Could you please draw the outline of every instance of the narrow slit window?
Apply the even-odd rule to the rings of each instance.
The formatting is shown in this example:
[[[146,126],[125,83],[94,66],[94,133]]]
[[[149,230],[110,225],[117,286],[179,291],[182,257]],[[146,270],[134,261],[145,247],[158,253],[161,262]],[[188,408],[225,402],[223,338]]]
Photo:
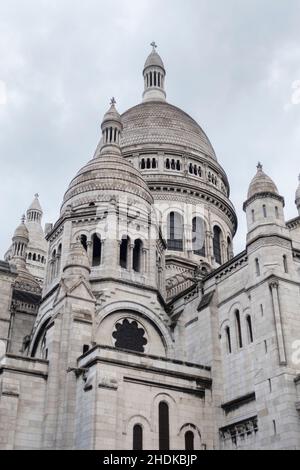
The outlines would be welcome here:
[[[169,424],[169,407],[167,403],[165,402],[160,402],[159,405],[159,450],[169,450],[170,448]]]
[[[243,347],[242,334],[241,326],[240,313],[239,311],[236,311],[235,315],[236,321],[237,336],[238,340],[238,344],[239,348],[241,348]]]

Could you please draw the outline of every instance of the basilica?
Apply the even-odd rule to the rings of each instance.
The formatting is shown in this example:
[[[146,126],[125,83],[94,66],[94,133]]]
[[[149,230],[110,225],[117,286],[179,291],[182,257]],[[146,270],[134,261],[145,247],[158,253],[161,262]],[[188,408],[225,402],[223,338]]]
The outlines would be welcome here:
[[[234,254],[234,239],[238,221],[230,196],[230,185],[225,171],[220,165],[210,140],[196,121],[185,112],[167,101],[164,64],[154,44],[143,68],[144,89],[141,102],[120,115],[114,97],[103,118],[94,155],[74,176],[64,194],[58,221],[42,226],[43,211],[37,194],[15,231],[0,266],[0,449],[189,450],[300,449],[300,183],[296,193],[295,218],[286,221],[284,211],[285,201],[274,182],[259,162],[242,204],[247,222],[247,238],[244,251]]]

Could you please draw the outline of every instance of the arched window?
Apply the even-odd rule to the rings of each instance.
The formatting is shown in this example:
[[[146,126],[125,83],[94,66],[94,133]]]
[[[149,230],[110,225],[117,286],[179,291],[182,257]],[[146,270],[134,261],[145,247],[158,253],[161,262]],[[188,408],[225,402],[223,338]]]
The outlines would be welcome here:
[[[179,171],[181,170],[181,164],[179,160],[177,160],[176,168],[178,172]]]
[[[191,162],[189,165],[189,173],[192,174],[193,174],[193,166]]]
[[[32,255],[30,252],[28,255],[28,260],[31,260],[32,259]]]
[[[229,261],[232,257],[232,243],[230,237],[227,237],[227,260]]]
[[[101,258],[102,252],[101,254],[102,249],[101,244],[101,239],[99,235],[95,233],[92,237],[93,250],[92,253],[92,265],[93,267],[100,266],[101,262]]]
[[[133,450],[143,450],[143,429],[141,425],[137,424],[133,427]]]
[[[57,255],[56,270],[56,275],[58,275],[60,273],[61,263],[62,245],[60,244],[57,251]]]
[[[128,254],[129,242],[129,237],[124,236],[121,241],[120,248],[120,266],[125,269],[127,269]]]
[[[228,354],[231,354],[232,350],[231,343],[231,339],[230,328],[228,325],[225,329],[226,338],[227,350]]]
[[[205,241],[205,223],[203,219],[199,217],[194,217],[192,223],[192,234],[193,238],[192,240],[193,248],[193,252],[197,255],[205,257],[206,256]]]
[[[152,168],[155,169],[156,169],[157,165],[156,159],[154,157],[152,160]]]
[[[283,264],[285,273],[288,273],[288,264],[287,257],[285,254],[283,257]]]
[[[240,312],[238,310],[235,312],[236,328],[237,332],[238,344],[239,348],[241,348],[243,347],[242,336],[241,324],[240,317]]]
[[[217,226],[215,226],[213,230],[213,249],[215,261],[219,264],[222,264],[221,247],[221,229]]]
[[[142,241],[140,240],[135,240],[133,250],[133,270],[136,272],[141,272],[141,268],[142,250]]]
[[[147,169],[151,169],[151,159],[149,158],[147,158]]]
[[[256,222],[255,221],[255,211],[253,208],[251,212],[252,219],[252,223]]]
[[[253,343],[253,335],[252,322],[251,317],[249,314],[246,318],[247,327],[249,343]]]
[[[145,159],[142,159],[141,162],[141,169],[145,169]]]
[[[200,165],[198,168],[198,173],[199,177],[202,177],[202,171]]]
[[[183,251],[183,218],[179,213],[175,212],[171,212],[168,217],[168,248],[169,250],[178,251]]]
[[[170,169],[170,160],[168,159],[166,159],[166,169]]]
[[[32,259],[34,261],[36,261],[36,255],[34,252]]]
[[[171,164],[171,169],[174,170],[176,169],[176,166],[175,161],[176,160],[172,159]]]
[[[194,450],[194,433],[191,431],[187,431],[185,434],[185,450]]]
[[[275,206],[275,216],[278,220],[279,218],[279,210],[277,206]]]
[[[87,236],[83,234],[80,236],[80,240],[82,245],[87,252]]]
[[[267,210],[266,205],[263,205],[263,214],[264,218],[267,218]]]
[[[169,407],[167,403],[165,402],[160,402],[159,405],[159,450],[168,450],[170,449],[169,434]]]

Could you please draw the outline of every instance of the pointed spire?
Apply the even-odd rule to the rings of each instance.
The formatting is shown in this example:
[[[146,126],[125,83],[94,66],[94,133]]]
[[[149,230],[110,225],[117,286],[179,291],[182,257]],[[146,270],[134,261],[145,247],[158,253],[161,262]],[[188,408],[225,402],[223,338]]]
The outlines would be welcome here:
[[[100,154],[107,153],[121,154],[120,145],[120,138],[123,127],[120,114],[118,112],[115,106],[116,102],[115,98],[113,97],[110,102],[110,107],[104,116],[101,127],[102,131],[102,145],[101,149]]]
[[[151,44],[152,50],[145,63],[143,72],[144,80],[144,86],[143,101],[166,101],[166,93],[164,87],[166,73],[163,61],[157,52],[157,45],[154,40]]]

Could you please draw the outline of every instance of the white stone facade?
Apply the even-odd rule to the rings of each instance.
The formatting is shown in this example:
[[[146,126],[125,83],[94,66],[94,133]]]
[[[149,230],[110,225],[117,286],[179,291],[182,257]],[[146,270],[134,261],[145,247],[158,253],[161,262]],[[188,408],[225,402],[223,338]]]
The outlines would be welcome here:
[[[42,211],[37,195],[16,232],[4,262],[0,262],[0,449],[7,449],[195,449],[300,449],[300,216],[286,222],[284,214],[284,201],[276,186],[259,165],[244,204],[248,227],[245,251],[234,257],[233,240],[237,226],[235,210],[229,198],[230,189],[226,173],[219,164],[211,143],[199,125],[188,115],[166,101],[164,63],[154,48],[145,65],[143,102],[119,116],[114,99],[101,124],[102,137],[92,160],[82,168],[71,182],[64,196],[59,219],[54,225],[48,225],[45,239],[41,226]],[[300,186],[296,194],[296,206],[300,212]]]

